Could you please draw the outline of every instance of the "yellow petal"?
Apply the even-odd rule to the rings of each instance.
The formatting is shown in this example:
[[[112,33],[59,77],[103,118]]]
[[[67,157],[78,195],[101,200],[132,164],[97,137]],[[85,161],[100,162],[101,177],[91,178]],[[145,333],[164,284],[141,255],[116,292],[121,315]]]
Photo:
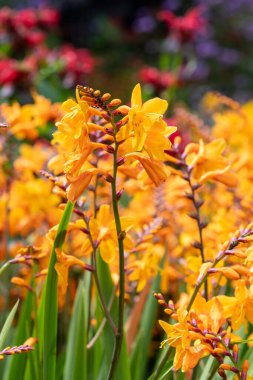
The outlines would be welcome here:
[[[131,101],[131,105],[132,107],[135,106],[141,107],[142,105],[142,104],[141,87],[139,83],[134,87],[134,88],[132,92]]]
[[[168,102],[165,100],[156,97],[145,102],[142,107],[142,111],[144,112],[158,114],[163,115],[166,111],[168,107]]]
[[[107,263],[108,263],[112,262],[116,254],[115,246],[113,240],[109,239],[106,240],[101,242],[100,246],[100,253],[103,260]]]

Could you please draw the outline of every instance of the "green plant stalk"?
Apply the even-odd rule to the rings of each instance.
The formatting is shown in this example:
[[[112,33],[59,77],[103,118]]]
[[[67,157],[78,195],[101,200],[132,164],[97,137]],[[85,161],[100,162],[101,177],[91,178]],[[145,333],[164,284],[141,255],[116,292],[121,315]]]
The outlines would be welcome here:
[[[116,186],[117,172],[117,160],[118,144],[115,137],[115,150],[113,156],[113,179],[111,184],[112,194],[112,202],[115,222],[118,239],[119,257],[119,292],[118,315],[118,331],[115,339],[115,343],[112,361],[110,370],[108,380],[112,380],[114,376],[120,354],[123,341],[124,331],[124,305],[125,287],[124,282],[125,282],[124,259],[124,253],[123,232],[121,227],[121,223],[119,214],[117,194]]]
[[[152,379],[153,380],[158,380],[161,372],[169,358],[173,350],[173,348],[171,345],[164,353],[164,354],[156,370],[155,371],[154,375]]]
[[[58,281],[57,274],[55,270],[55,266],[57,259],[55,250],[58,248],[62,248],[67,231],[67,227],[75,204],[68,201],[60,222],[54,243],[51,254],[45,288],[45,300],[43,314],[44,323],[43,338],[43,380],[55,380],[57,340],[57,326],[58,310],[57,287]]]
[[[87,322],[87,341],[89,341],[90,330],[91,326],[91,317],[92,297],[92,275],[90,272],[89,276],[88,291],[89,296],[88,303]],[[95,187],[93,195],[94,195],[93,202],[93,208],[94,218],[96,218],[97,208],[97,201],[96,203],[97,197],[97,192],[98,180],[98,176],[96,176]],[[90,265],[93,266],[94,266],[94,255],[93,253],[90,259]]]
[[[117,328],[111,315],[106,303],[103,292],[98,275],[97,270],[97,258],[96,260],[97,249],[95,245],[92,237],[91,234],[87,234],[90,241],[93,250],[92,255],[93,260],[92,261],[94,270],[93,273],[94,278],[97,289],[100,302],[106,318],[112,329],[114,334],[116,335],[117,333]],[[86,222],[87,228],[89,228],[89,226],[88,222]]]
[[[200,246],[200,251],[202,263],[204,263],[205,262],[204,245],[202,230],[200,212],[200,205],[199,207],[196,200],[195,191],[193,185],[191,181],[191,176],[192,175],[188,174],[188,180],[192,195],[192,202],[196,211],[197,217],[197,219],[196,220],[198,229]],[[208,287],[207,278],[204,283],[204,292],[206,301],[208,301]]]

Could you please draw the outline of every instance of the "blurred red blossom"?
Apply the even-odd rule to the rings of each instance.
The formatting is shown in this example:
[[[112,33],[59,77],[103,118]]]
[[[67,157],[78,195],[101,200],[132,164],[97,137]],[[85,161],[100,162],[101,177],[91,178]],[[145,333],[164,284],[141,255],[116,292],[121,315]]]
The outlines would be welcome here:
[[[169,30],[182,42],[187,42],[193,40],[195,37],[197,35],[205,30],[206,22],[203,16],[203,8],[199,6],[192,8],[187,11],[184,16],[177,16],[170,11],[166,10],[159,12],[158,17],[160,20],[165,22]]]

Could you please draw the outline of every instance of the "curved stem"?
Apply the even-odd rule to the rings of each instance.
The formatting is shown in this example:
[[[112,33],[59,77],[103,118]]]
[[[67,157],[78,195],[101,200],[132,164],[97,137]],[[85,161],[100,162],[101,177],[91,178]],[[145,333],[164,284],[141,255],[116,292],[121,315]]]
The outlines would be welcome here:
[[[119,292],[118,315],[118,333],[116,337],[112,361],[108,379],[109,380],[113,379],[115,373],[121,350],[123,340],[124,330],[124,305],[125,287],[124,282],[125,282],[124,259],[124,243],[123,245],[124,234],[121,227],[121,223],[119,214],[118,205],[116,186],[117,168],[117,160],[118,144],[115,137],[115,149],[113,157],[113,179],[111,184],[112,194],[112,202],[115,222],[118,239],[119,257]]]
[[[105,316],[102,321],[96,333],[93,337],[88,343],[86,346],[87,350],[88,349],[92,348],[95,343],[101,334],[105,325],[107,320]],[[117,287],[115,287],[111,296],[110,301],[109,299],[108,309],[110,312],[114,299],[115,299],[116,291]]]
[[[92,296],[92,275],[90,272],[89,276],[88,287],[88,292],[89,294],[87,319],[88,323],[87,330],[87,340],[89,340],[90,331],[91,325],[91,316]],[[97,201],[96,203],[97,197],[97,192],[98,180],[98,176],[96,176],[95,186],[93,194],[94,198],[93,199],[93,208],[94,218],[96,218],[97,208]],[[93,268],[94,264],[94,255],[92,254],[90,261],[90,264]]]
[[[107,306],[106,303],[101,286],[98,276],[97,271],[97,263],[96,256],[97,250],[92,237],[89,233],[88,235],[93,251],[92,256],[93,254],[93,259],[94,273],[93,271],[94,278],[98,293],[102,308],[105,314],[105,316],[109,324],[111,325],[114,335],[118,335],[118,331],[110,313],[110,311]],[[87,220],[86,221],[87,228],[89,228],[89,224]]]

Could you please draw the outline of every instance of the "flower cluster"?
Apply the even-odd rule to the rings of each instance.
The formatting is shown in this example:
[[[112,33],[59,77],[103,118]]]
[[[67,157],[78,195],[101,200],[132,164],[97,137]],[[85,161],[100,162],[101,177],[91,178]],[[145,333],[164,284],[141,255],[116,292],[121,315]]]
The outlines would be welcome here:
[[[165,351],[164,360],[154,368],[153,378],[158,379],[169,355],[173,355],[173,365],[168,373],[171,377],[181,370],[186,378],[200,376],[202,362],[208,361],[216,374],[225,379],[235,375],[238,379],[243,380],[252,375],[250,366],[251,348],[245,349],[252,338],[253,313],[252,272],[253,255],[252,192],[252,166],[251,159],[253,102],[242,105],[220,94],[208,94],[203,101],[203,110],[214,123],[211,129],[197,115],[193,115],[181,106],[175,109],[170,127],[165,117],[168,102],[158,97],[143,102],[141,88],[138,83],[132,91],[131,100],[128,104],[122,104],[121,100],[89,87],[76,86],[76,99],[67,99],[61,107],[34,93],[34,104],[20,105],[2,105],[1,111],[6,121],[1,130],[0,197],[1,260],[0,277],[5,271],[10,270],[10,295],[24,298],[23,306],[29,322],[28,335],[37,339],[35,367],[43,363],[45,378],[51,378],[53,369],[51,347],[56,348],[57,325],[68,326],[69,334],[66,363],[71,362],[72,352],[86,353],[84,341],[92,358],[103,356],[108,360],[103,369],[110,379],[117,378],[120,368],[119,354],[124,355],[124,367],[128,368],[131,378],[142,379],[150,376],[147,356],[140,353],[149,346],[152,360],[156,361],[161,340]],[[22,334],[22,340],[1,351],[3,356],[32,350],[31,345],[20,345],[26,339]],[[77,356],[73,365],[77,369],[84,359]],[[142,358],[143,366],[134,366],[139,354]],[[58,329],[59,338],[65,339],[65,333]],[[87,360],[83,371],[85,378],[89,364]],[[164,309],[165,315],[161,317],[158,304]],[[28,358],[29,367],[34,357],[32,352]],[[69,374],[67,364],[64,370],[67,379]],[[56,128],[50,140],[53,122]],[[88,371],[100,372],[91,366]],[[19,321],[25,321],[22,312]],[[128,365],[129,353],[131,362],[131,369]],[[6,307],[4,299],[0,307]],[[77,352],[72,348],[78,344]]]

